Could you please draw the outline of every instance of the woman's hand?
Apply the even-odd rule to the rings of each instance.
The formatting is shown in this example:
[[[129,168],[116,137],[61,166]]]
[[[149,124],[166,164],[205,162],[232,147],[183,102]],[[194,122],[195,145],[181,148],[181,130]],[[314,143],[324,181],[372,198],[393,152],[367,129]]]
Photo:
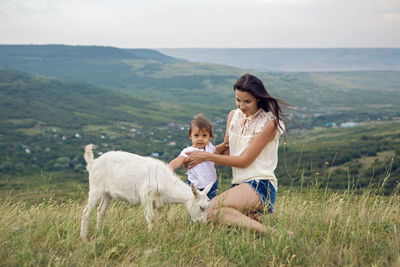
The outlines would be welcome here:
[[[185,153],[190,156],[184,160],[183,165],[185,169],[190,169],[202,162],[206,160],[209,153],[205,152],[197,151],[193,151]]]

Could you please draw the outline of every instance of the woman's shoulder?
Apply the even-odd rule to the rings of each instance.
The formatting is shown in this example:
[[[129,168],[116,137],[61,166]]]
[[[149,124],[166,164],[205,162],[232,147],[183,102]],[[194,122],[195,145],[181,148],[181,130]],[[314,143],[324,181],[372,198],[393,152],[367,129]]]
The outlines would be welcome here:
[[[275,119],[275,118],[274,114],[270,111],[266,111],[262,109],[259,117],[263,119],[268,120]]]
[[[228,116],[227,123],[227,125],[229,128],[232,122],[234,117],[237,117],[238,112],[236,112],[240,109],[233,109],[235,110],[231,110]]]
[[[232,120],[234,117],[237,118],[242,114],[243,114],[238,107],[237,109],[235,109],[231,110],[228,116],[228,119]]]
[[[275,115],[270,111],[264,111],[264,109],[261,115],[260,113],[260,118],[258,128],[256,131],[259,132],[263,130],[264,126],[272,120],[275,124],[275,126],[281,134],[284,132],[285,126],[283,121],[281,120],[278,121]]]
[[[268,123],[272,120],[274,120],[276,119],[272,112],[270,111],[261,110],[260,114],[251,122],[251,129],[252,127],[254,129],[254,133],[257,134],[263,131],[263,130],[267,124]]]
[[[228,120],[230,118],[231,119],[239,109],[234,109],[230,111],[228,115]]]

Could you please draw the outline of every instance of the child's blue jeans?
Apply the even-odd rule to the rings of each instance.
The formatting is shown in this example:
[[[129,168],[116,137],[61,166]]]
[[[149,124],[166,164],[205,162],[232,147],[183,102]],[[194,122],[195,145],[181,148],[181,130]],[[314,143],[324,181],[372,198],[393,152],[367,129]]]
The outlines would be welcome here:
[[[211,189],[210,190],[207,195],[209,198],[210,199],[214,198],[217,194],[218,186],[218,181],[216,181],[213,185]],[[189,186],[191,183],[191,181],[187,179],[186,182]],[[203,187],[202,189],[198,189],[198,190],[203,191],[204,189]]]

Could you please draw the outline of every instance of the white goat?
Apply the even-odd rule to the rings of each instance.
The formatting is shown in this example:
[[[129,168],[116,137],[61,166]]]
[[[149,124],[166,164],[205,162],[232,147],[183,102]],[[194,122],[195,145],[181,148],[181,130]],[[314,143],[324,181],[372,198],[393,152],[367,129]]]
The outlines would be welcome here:
[[[87,241],[89,219],[92,211],[101,198],[101,202],[98,208],[97,221],[97,228],[101,228],[103,224],[105,214],[111,199],[119,199],[124,200],[131,204],[142,204],[149,231],[153,228],[152,222],[155,214],[165,204],[179,203],[184,204],[189,213],[190,217],[193,222],[202,221],[206,221],[207,217],[207,213],[210,207],[211,203],[207,195],[212,186],[211,182],[202,192],[198,191],[195,187],[186,185],[180,178],[176,176],[171,168],[162,161],[148,157],[144,157],[131,153],[119,151],[111,151],[106,153],[94,160],[92,149],[93,145],[86,145],[84,157],[87,163],[87,169],[89,173],[89,194],[88,203],[83,212],[80,235],[83,240]]]

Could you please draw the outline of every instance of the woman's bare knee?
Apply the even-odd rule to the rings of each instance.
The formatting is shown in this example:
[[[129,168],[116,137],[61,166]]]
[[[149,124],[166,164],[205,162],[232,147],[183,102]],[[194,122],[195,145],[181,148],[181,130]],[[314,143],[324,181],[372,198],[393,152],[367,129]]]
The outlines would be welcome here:
[[[243,183],[224,192],[213,199],[212,208],[225,207],[230,207],[240,211],[250,210],[254,210],[259,209],[262,205],[261,201],[259,197],[253,188],[247,183]]]
[[[210,210],[208,214],[208,219],[213,221],[216,222],[224,222],[225,220],[225,216],[229,216],[233,213],[239,212],[234,209],[229,207],[217,207],[219,208],[211,209]]]

